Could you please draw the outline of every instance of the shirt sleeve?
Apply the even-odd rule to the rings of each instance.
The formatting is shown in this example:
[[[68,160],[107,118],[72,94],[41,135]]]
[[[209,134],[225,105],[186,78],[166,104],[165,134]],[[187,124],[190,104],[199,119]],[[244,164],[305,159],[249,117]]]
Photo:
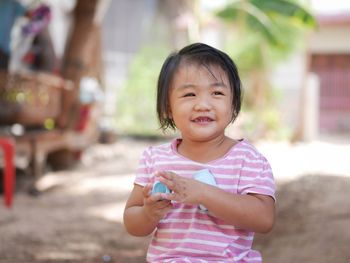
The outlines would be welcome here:
[[[242,169],[238,186],[238,194],[247,194],[252,193],[266,195],[271,196],[276,201],[275,194],[276,188],[271,166],[264,156],[259,155],[259,157],[246,161],[242,168]]]
[[[150,147],[144,151],[139,161],[138,167],[136,171],[136,176],[134,182],[134,184],[145,186],[146,184],[151,182],[151,180],[153,172],[152,150],[152,148]]]

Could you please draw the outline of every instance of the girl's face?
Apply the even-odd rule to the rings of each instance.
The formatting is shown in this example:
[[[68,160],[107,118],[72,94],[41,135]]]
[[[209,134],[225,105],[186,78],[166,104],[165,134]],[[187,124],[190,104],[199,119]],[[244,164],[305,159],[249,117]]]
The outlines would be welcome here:
[[[224,135],[225,129],[232,119],[233,110],[232,109],[232,93],[226,73],[218,66],[212,66],[206,67],[202,65],[192,64],[182,64],[179,68],[174,77],[170,91],[169,101],[170,107],[169,113],[171,117],[180,131],[183,139],[188,139],[192,141],[207,141],[212,140]]]

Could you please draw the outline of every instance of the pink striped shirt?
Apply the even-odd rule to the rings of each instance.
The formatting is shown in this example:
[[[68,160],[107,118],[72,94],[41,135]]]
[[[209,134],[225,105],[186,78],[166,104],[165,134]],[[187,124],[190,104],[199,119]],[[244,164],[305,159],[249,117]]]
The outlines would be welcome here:
[[[261,262],[261,256],[259,252],[251,249],[254,236],[253,232],[237,228],[213,216],[209,212],[201,210],[197,205],[190,205],[174,202],[172,211],[167,214],[159,223],[155,231],[147,253],[147,261],[163,263],[172,262]],[[257,193],[270,196],[275,198],[275,184],[269,163],[253,146],[243,139],[234,146],[222,157],[207,163],[199,163],[186,158],[177,152],[177,145],[180,139],[168,143],[146,149],[140,161],[136,176],[135,183],[142,186],[154,181],[154,172],[159,171],[172,171],[183,177],[191,177],[197,170],[209,169],[214,176],[218,187],[230,193],[239,194]]]

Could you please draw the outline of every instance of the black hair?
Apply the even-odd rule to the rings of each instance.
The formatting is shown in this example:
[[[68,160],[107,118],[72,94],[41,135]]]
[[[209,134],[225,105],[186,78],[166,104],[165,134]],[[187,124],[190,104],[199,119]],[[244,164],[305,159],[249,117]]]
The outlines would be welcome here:
[[[164,131],[169,128],[176,129],[176,126],[174,122],[169,116],[170,105],[169,102],[169,94],[173,78],[181,62],[192,63],[205,66],[210,71],[209,66],[218,65],[226,73],[229,80],[230,86],[232,93],[232,121],[233,123],[240,111],[241,107],[242,93],[241,86],[242,86],[236,65],[230,57],[225,53],[208,45],[201,43],[194,43],[182,48],[180,51],[172,53],[168,56],[164,62],[159,75],[157,87],[157,114],[160,124],[160,128]]]

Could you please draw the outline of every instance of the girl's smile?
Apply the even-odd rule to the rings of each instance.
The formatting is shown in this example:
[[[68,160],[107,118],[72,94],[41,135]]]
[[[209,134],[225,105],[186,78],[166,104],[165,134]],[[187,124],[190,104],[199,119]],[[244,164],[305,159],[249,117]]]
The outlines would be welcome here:
[[[210,117],[204,116],[200,116],[195,118],[191,121],[196,123],[199,124],[204,125],[209,123],[213,121],[215,121]]]

